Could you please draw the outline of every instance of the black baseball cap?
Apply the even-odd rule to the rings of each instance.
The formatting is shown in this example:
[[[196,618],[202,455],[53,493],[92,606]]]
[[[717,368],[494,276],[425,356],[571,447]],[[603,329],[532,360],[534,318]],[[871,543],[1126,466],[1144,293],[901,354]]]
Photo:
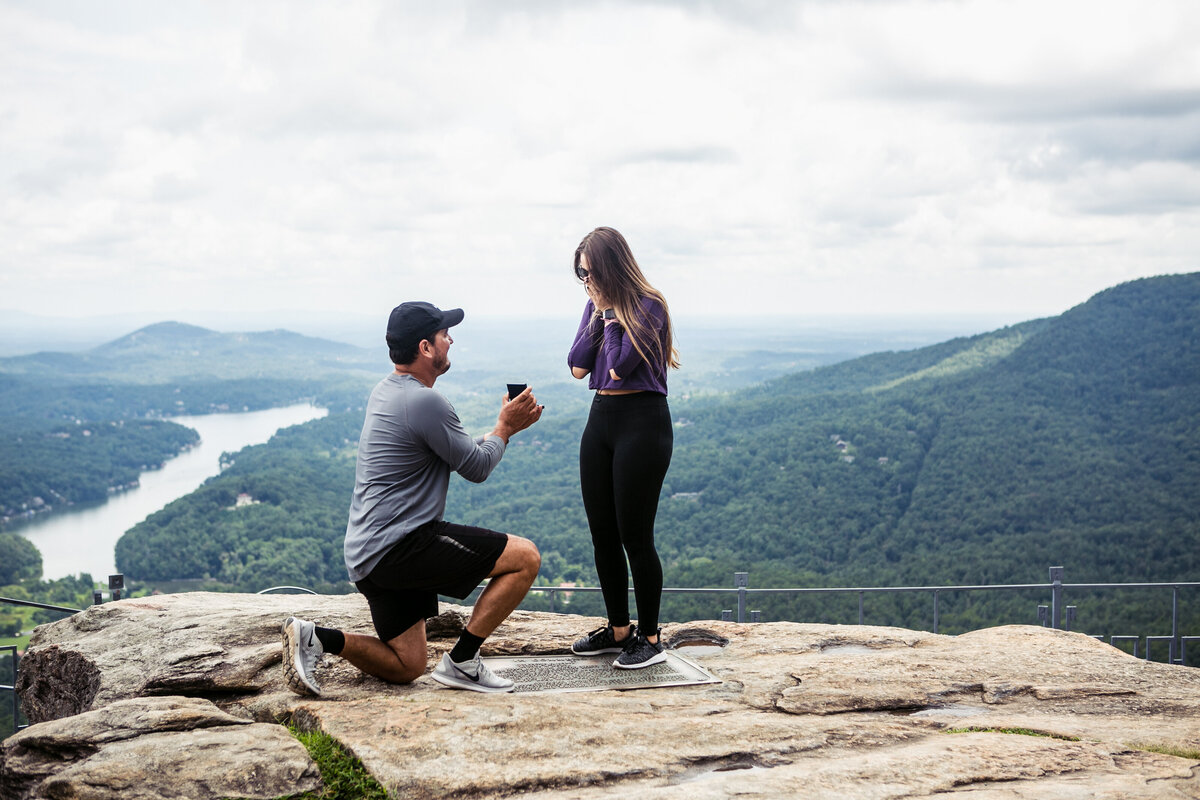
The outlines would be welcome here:
[[[391,347],[402,348],[415,345],[422,340],[431,338],[437,331],[457,325],[464,319],[464,313],[462,309],[441,310],[427,302],[417,301],[403,303],[392,310],[389,319],[386,336],[387,342]]]

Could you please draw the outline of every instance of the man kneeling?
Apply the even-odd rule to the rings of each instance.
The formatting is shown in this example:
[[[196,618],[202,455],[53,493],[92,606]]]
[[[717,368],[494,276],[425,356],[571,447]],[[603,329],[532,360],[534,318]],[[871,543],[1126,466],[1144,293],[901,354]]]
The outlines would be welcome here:
[[[485,577],[489,579],[459,640],[434,669],[433,678],[446,686],[483,692],[512,692],[513,683],[492,673],[480,659],[480,645],[524,598],[540,567],[540,552],[530,540],[481,528],[451,524],[442,519],[451,469],[476,484],[485,480],[499,462],[510,437],[534,424],[543,412],[528,388],[511,400],[504,398],[495,429],[477,440],[466,434],[451,404],[432,385],[449,367],[450,328],[463,321],[462,309],[443,311],[426,302],[408,302],[396,307],[390,315],[386,339],[395,369],[372,390],[357,453],[356,483],[351,502],[344,549],[349,576],[367,599],[378,638],[323,627],[291,616],[282,625],[284,669],[289,688],[300,694],[320,695],[314,672],[324,653],[341,656],[365,672],[393,683],[409,683],[424,674],[427,656],[425,619],[438,615],[438,594],[465,599]]]

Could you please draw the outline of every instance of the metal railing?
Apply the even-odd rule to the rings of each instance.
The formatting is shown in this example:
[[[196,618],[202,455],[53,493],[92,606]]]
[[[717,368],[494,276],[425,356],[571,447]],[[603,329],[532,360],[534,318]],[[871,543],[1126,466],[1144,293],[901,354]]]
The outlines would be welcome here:
[[[1070,631],[1076,616],[1076,606],[1065,605],[1067,590],[1145,589],[1171,591],[1171,634],[1158,636],[1148,635],[1109,635],[1109,643],[1115,645],[1133,642],[1133,656],[1138,656],[1140,642],[1145,641],[1142,651],[1144,660],[1150,660],[1152,642],[1168,644],[1167,664],[1185,664],[1187,643],[1200,641],[1200,636],[1183,635],[1180,628],[1179,593],[1181,589],[1199,589],[1200,582],[1191,582],[1067,584],[1063,582],[1064,567],[1051,567],[1049,583],[1023,584],[956,585],[881,587],[749,588],[749,573],[734,572],[734,586],[727,588],[664,588],[663,593],[734,595],[736,605],[736,618],[733,609],[721,610],[721,620],[754,623],[762,621],[760,612],[746,609],[752,597],[773,594],[798,596],[811,595],[857,595],[858,605],[857,624],[866,624],[865,597],[869,594],[897,594],[906,593],[931,595],[932,633],[939,633],[942,594],[956,592],[972,592],[1049,591],[1051,603],[1038,606],[1038,620],[1044,626]],[[555,597],[560,594],[567,596],[575,592],[601,592],[599,587],[559,586],[534,586],[529,590],[548,596],[550,611],[555,614]]]
[[[17,646],[13,645],[0,645],[0,654],[7,653],[11,659],[12,669],[12,684],[0,684],[0,693],[8,692],[9,697],[9,706],[14,730],[20,730],[28,726],[19,723],[19,709],[16,689],[20,658]],[[78,613],[81,609],[66,607],[7,597],[0,597],[0,604],[11,605],[63,612],[69,614]]]
[[[31,607],[39,609],[58,611],[70,614],[79,613],[81,609],[42,603],[6,597],[0,597],[0,603],[25,607]]]
[[[11,717],[14,730],[19,730],[27,726],[19,724],[17,695],[15,688],[17,681],[17,671],[19,663],[19,656],[16,645],[2,645],[0,649],[0,654],[9,653],[12,665],[12,685],[0,684],[0,692],[8,691],[10,698]]]

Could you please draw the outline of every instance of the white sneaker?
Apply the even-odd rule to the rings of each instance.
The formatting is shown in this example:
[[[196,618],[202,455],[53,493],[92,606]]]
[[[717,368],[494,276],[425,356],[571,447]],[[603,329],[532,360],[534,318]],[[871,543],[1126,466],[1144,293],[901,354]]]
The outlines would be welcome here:
[[[456,688],[479,692],[496,693],[513,691],[514,686],[513,682],[495,675],[482,661],[478,650],[470,661],[459,663],[451,660],[448,653],[444,654],[440,662],[431,674],[434,680],[452,688]]]
[[[283,666],[288,687],[297,694],[319,696],[321,692],[315,677],[315,670],[324,653],[322,645],[315,635],[315,623],[292,617],[288,617],[283,623],[281,631],[283,647]]]

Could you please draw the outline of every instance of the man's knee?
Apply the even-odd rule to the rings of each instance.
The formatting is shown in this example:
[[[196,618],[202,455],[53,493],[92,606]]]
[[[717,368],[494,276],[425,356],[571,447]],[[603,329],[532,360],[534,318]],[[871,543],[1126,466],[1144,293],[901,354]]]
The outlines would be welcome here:
[[[502,575],[525,575],[531,583],[535,579],[541,564],[541,557],[537,547],[529,539],[509,534],[504,548],[493,568],[490,577],[496,577]]]
[[[395,684],[410,684],[422,676],[425,672],[424,665],[408,664],[404,664],[390,677],[388,682]]]
[[[512,548],[522,571],[531,571],[535,573],[540,568],[541,560],[540,551],[532,541],[523,537],[515,536],[510,534],[507,547]]]
[[[386,675],[382,675],[389,683],[400,684],[410,684],[425,673],[427,656],[424,620],[421,620],[399,636],[385,643],[395,658],[388,666]]]

